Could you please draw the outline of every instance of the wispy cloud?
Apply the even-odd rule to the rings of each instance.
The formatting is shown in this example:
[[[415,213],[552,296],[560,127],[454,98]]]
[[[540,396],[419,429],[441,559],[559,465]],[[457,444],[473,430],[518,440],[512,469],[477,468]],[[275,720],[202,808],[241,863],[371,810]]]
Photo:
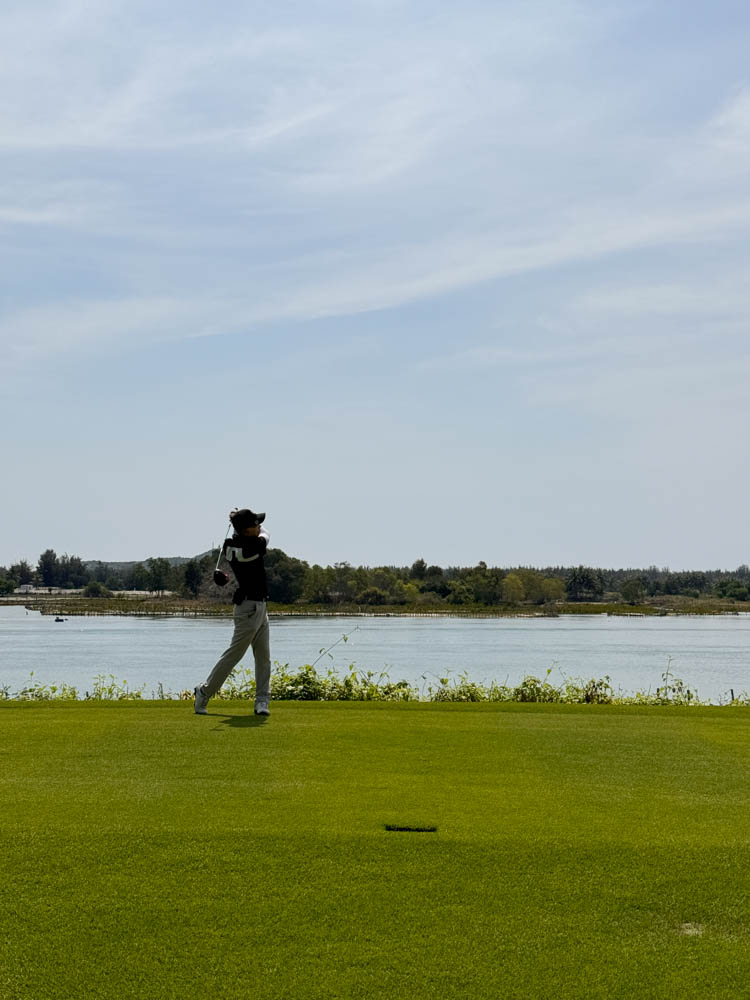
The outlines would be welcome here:
[[[725,274],[718,277],[712,274],[697,277],[690,282],[684,281],[660,282],[646,281],[616,286],[607,286],[587,292],[576,299],[573,308],[595,320],[606,316],[610,321],[624,317],[630,319],[638,317],[651,322],[672,317],[688,322],[705,322],[706,318],[717,319],[727,318],[750,322],[750,305],[746,290],[747,272],[743,270],[731,277]]]
[[[38,176],[18,184],[0,210],[0,224],[66,227],[79,248],[92,236],[111,245],[111,295],[87,297],[77,288],[42,302],[10,301],[2,336],[17,360],[115,343],[184,338],[253,329],[266,322],[309,320],[401,307],[516,276],[555,272],[639,252],[740,240],[750,224],[750,188],[740,174],[727,186],[724,166],[745,155],[750,117],[750,90],[718,94],[713,107],[661,142],[626,125],[628,100],[644,100],[639,83],[628,93],[619,77],[592,82],[578,56],[593,44],[607,46],[613,26],[628,20],[622,10],[581,3],[509,5],[501,11],[477,2],[458,12],[423,9],[418,33],[393,30],[415,14],[409,5],[359,5],[342,19],[327,3],[316,6],[308,20],[261,19],[233,10],[234,22],[175,26],[168,7],[156,7],[148,24],[143,9],[112,2],[98,6],[72,1],[59,4],[40,30],[29,34],[47,4],[18,8],[0,19],[12,55],[0,77],[20,98],[0,115],[0,145],[32,156]],[[571,296],[558,322],[579,325],[598,312],[662,315],[702,309],[695,290],[664,282],[632,293],[622,282]],[[727,320],[745,313],[735,287],[720,307]],[[494,359],[520,360],[513,348],[495,346]],[[64,152],[64,176],[47,154]],[[164,177],[155,188],[149,183],[150,164]],[[20,59],[20,39],[31,37],[31,52]]]
[[[750,86],[744,86],[734,95],[728,99],[726,103],[718,112],[709,123],[708,130],[717,146],[730,152],[748,155],[750,151]]]
[[[42,209],[32,209],[13,206],[5,206],[0,203],[0,227],[4,224],[16,226],[21,225],[25,226],[54,225],[64,224],[71,221],[71,214],[68,206],[52,206]]]
[[[663,246],[745,226],[750,219],[750,205],[744,215],[728,210],[689,213],[604,221],[596,215],[573,231],[561,231],[530,245],[503,245],[501,237],[472,237],[401,247],[391,255],[370,251],[334,256],[319,255],[301,265],[285,264],[250,277],[250,288],[226,287],[199,295],[193,290],[146,298],[80,301],[23,309],[5,316],[2,336],[18,357],[34,357],[37,352],[67,351],[97,344],[99,350],[109,342],[185,338],[221,334],[283,320],[301,321],[388,309],[471,287],[483,282],[602,258],[627,251]],[[683,312],[693,304],[705,312],[707,305],[693,289],[639,288],[637,295],[626,289],[591,292],[579,299],[578,310],[589,312]],[[730,299],[725,292],[713,298],[713,310],[729,315],[748,312],[740,291],[736,286]]]
[[[221,353],[196,340],[229,334],[234,347],[264,337],[266,371],[285,387],[284,412],[298,426],[310,419],[298,401],[325,397],[341,448],[360,452],[383,428],[384,393],[394,400],[388,445],[362,461],[384,483],[405,479],[413,525],[423,525],[425,484],[452,451],[457,491],[480,475],[489,519],[476,525],[478,553],[503,515],[493,471],[514,461],[527,478],[524,509],[506,508],[507,521],[536,540],[540,523],[554,524],[571,467],[593,485],[603,476],[637,500],[643,477],[695,474],[697,504],[710,494],[710,478],[741,467],[710,444],[748,422],[746,273],[750,264],[750,99],[746,60],[750,17],[734,3],[663,5],[587,0],[469,0],[459,6],[419,0],[332,0],[260,5],[232,0],[216,9],[194,0],[13,0],[0,10],[4,57],[0,70],[0,147],[4,170],[0,212],[2,398],[37,393],[29,421],[49,425],[106,385],[101,426],[127,410],[133,454],[154,439],[129,404],[141,360],[164,411],[193,421],[182,382],[162,386],[154,366],[178,359],[186,382],[221,378]],[[268,449],[269,477],[285,504],[313,458],[296,431]],[[690,431],[676,461],[663,441],[664,428]],[[614,505],[600,527],[602,540],[631,513]],[[340,419],[344,396],[361,409],[361,427]],[[162,453],[165,510],[174,491],[173,469]],[[359,538],[363,514],[377,524],[380,512],[363,502],[351,531]],[[119,524],[129,523],[133,503],[123,479]],[[589,509],[581,513],[579,537],[590,537]],[[29,537],[36,537],[40,512],[29,509]],[[393,541],[372,535],[379,560]],[[181,421],[170,418],[163,435],[182,434]],[[460,423],[473,429],[471,462]],[[62,369],[78,386],[58,391]],[[20,444],[16,477],[30,460]],[[399,424],[408,409],[409,447]],[[745,473],[731,494],[747,495]],[[43,454],[29,429],[30,455]],[[514,435],[496,433],[513,418]],[[561,489],[548,490],[550,467]]]

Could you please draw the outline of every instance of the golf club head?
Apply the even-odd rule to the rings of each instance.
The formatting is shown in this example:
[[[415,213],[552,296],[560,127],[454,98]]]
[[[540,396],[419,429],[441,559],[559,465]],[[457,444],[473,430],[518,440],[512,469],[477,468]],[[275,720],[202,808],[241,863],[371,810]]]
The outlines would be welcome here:
[[[228,578],[227,574],[219,570],[215,570],[213,574],[213,578],[214,582],[217,586],[221,587],[225,586],[228,582]]]

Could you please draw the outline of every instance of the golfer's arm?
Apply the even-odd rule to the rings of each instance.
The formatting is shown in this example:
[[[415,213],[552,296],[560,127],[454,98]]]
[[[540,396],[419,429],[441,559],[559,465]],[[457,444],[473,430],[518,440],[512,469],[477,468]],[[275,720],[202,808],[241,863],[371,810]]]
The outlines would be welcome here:
[[[217,565],[218,570],[226,572],[228,571],[233,577],[232,567],[226,556],[227,544],[225,543],[222,548],[222,551],[220,559]]]

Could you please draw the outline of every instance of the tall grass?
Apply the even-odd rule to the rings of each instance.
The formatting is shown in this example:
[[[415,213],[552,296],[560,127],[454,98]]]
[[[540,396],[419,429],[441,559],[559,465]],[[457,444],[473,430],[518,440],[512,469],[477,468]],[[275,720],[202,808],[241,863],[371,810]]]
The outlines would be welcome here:
[[[353,663],[341,674],[332,668],[323,671],[310,664],[292,670],[288,664],[274,663],[271,679],[272,700],[304,701],[453,702],[511,702],[528,703],[646,705],[717,705],[750,706],[750,692],[729,695],[714,702],[701,700],[697,693],[671,672],[671,657],[656,688],[629,693],[613,689],[609,675],[589,679],[564,677],[557,684],[551,680],[552,668],[542,677],[527,675],[517,684],[491,682],[486,684],[471,680],[466,672],[430,677],[423,675],[421,685],[414,685],[405,680],[392,681],[386,672],[358,671]],[[0,686],[0,701],[58,701],[62,700],[117,701],[164,700],[193,700],[192,690],[170,691],[160,684],[148,693],[145,684],[135,688],[111,675],[96,675],[90,690],[83,691],[66,683],[47,684],[36,681],[32,672],[28,683],[18,690]],[[215,699],[221,701],[253,700],[255,696],[254,669],[240,666],[231,675]]]

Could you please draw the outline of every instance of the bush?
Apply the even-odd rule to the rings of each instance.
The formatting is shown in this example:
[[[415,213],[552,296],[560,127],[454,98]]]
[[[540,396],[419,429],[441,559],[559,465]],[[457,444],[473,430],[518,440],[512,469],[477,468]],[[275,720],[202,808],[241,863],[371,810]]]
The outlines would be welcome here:
[[[385,673],[359,672],[352,663],[343,676],[330,669],[325,673],[317,671],[312,664],[292,670],[288,664],[275,663],[271,678],[271,697],[278,701],[485,702],[515,702],[602,705],[661,705],[688,706],[712,703],[701,701],[696,693],[671,671],[671,656],[662,675],[662,684],[654,691],[639,691],[631,695],[613,691],[609,676],[585,680],[565,678],[558,687],[549,682],[551,667],[543,679],[527,676],[515,687],[493,681],[488,684],[473,682],[464,671],[455,679],[450,672],[436,678],[437,684],[418,689],[405,680],[394,682]],[[8,686],[0,686],[0,700],[43,701],[62,699],[81,699],[78,689],[66,684],[46,684],[36,681],[32,671],[27,685],[13,693]],[[93,689],[84,693],[83,698],[88,701],[142,700],[147,697],[145,685],[134,688],[110,675],[99,675],[94,680]],[[252,701],[255,695],[254,668],[239,666],[231,675],[215,699]],[[190,689],[174,694],[160,685],[151,698],[192,700],[194,696]],[[743,691],[736,696],[733,691],[731,700],[721,698],[717,704],[750,705],[750,693]]]
[[[512,700],[520,702],[531,702],[540,703],[561,702],[565,700],[563,692],[546,680],[541,680],[533,676],[526,676],[520,684],[513,689]],[[548,669],[547,676],[552,672]]]
[[[330,668],[326,673],[318,672],[313,665],[305,665],[292,671],[288,664],[281,665],[276,661],[271,678],[271,696],[273,700],[288,701],[396,701],[419,700],[419,692],[406,681],[391,682],[385,673],[359,672],[352,663],[343,677]],[[252,700],[255,695],[254,668],[241,666],[236,668],[215,698],[219,700]],[[192,697],[192,692],[186,692],[185,697]]]
[[[83,592],[83,596],[90,598],[103,598],[112,597],[112,592],[99,581],[92,581],[88,583]]]
[[[389,602],[387,593],[381,589],[373,586],[366,589],[357,596],[357,603],[365,605],[376,605],[381,606],[385,605]]]
[[[505,685],[499,685],[493,682],[488,686],[470,680],[466,672],[462,672],[456,680],[451,680],[450,675],[438,678],[438,687],[428,686],[426,700],[436,702],[471,702],[494,701],[507,701],[512,700],[512,690]]]

